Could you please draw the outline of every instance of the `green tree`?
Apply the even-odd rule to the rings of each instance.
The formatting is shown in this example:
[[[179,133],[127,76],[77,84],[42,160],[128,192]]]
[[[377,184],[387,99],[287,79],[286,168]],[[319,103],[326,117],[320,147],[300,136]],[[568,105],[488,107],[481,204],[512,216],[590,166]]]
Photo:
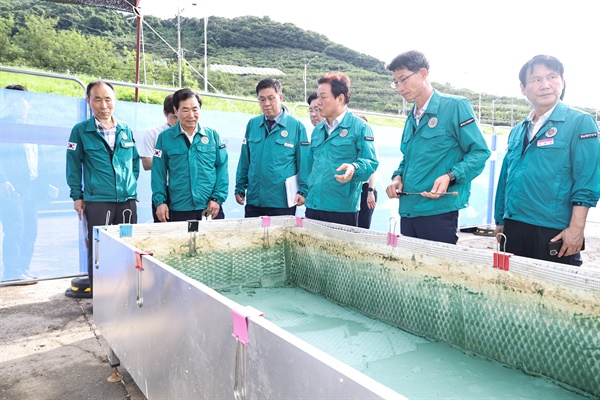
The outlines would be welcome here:
[[[13,55],[13,46],[11,42],[11,37],[12,31],[14,27],[14,20],[12,16],[7,17],[9,18],[4,18],[0,17],[0,62],[4,63],[12,61]]]
[[[15,50],[16,61],[33,67],[54,69],[55,64],[54,60],[57,55],[53,53],[57,45],[57,35],[54,28],[58,22],[58,18],[45,18],[44,15],[38,16],[31,14],[26,18],[24,27],[19,28],[13,38],[13,42]]]

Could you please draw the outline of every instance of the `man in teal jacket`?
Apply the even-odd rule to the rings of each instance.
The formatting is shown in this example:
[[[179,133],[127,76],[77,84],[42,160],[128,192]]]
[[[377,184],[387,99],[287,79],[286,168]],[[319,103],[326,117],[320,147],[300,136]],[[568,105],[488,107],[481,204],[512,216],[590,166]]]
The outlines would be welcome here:
[[[285,215],[295,215],[297,206],[304,205],[307,189],[309,143],[305,128],[300,121],[285,111],[282,106],[283,96],[281,83],[276,79],[268,78],[260,81],[255,89],[263,115],[252,118],[247,125],[245,134],[242,144],[236,176],[235,194],[237,203],[241,205],[245,203],[245,218],[251,217]],[[286,179],[297,176],[297,187],[293,185],[286,188]],[[293,188],[295,189],[293,193],[288,193]],[[292,203],[288,202],[288,194]]]
[[[582,265],[580,252],[583,248],[586,219],[590,207],[595,207],[600,196],[600,144],[597,124],[591,115],[569,107],[562,102],[565,86],[563,75],[564,68],[561,62],[553,56],[538,55],[523,65],[519,75],[521,90],[534,108],[525,120],[513,128],[508,139],[508,149],[504,158],[498,183],[495,205],[496,234],[503,233],[506,239],[506,251],[521,256],[573,265]]]
[[[94,115],[93,117],[74,126],[68,141],[66,156],[66,176],[74,206],[81,221],[85,215],[88,232],[88,274],[92,291],[93,287],[92,249],[93,227],[108,224],[137,223],[136,191],[139,172],[139,157],[132,131],[127,124],[116,119],[113,114],[116,98],[113,86],[109,82],[96,81],[88,84],[86,93],[87,101]],[[91,291],[89,297],[93,296]]]
[[[406,236],[454,244],[458,241],[458,210],[467,207],[470,194],[471,181],[482,172],[490,153],[469,100],[463,97],[444,95],[434,90],[429,80],[429,63],[423,54],[417,51],[410,51],[399,55],[386,67],[394,74],[392,84],[406,100],[413,100],[415,104],[405,123],[400,150],[404,155],[399,167],[392,175],[392,183],[386,190],[389,198],[400,198],[399,207],[401,233]]]
[[[226,147],[215,130],[199,124],[199,117],[202,101],[199,94],[186,88],[173,93],[173,104],[179,122],[160,134],[156,143],[152,165],[151,183],[156,214],[160,222],[202,219],[205,212],[215,219],[223,219],[224,215],[221,205],[225,202],[228,192],[228,158]],[[166,205],[168,189],[170,196],[170,204]]]
[[[347,109],[351,94],[351,83],[348,76],[340,72],[331,72],[318,79],[318,106],[323,120],[314,128],[311,139],[311,170],[308,180],[308,196],[306,202],[306,217],[313,219],[353,226],[357,226],[362,185],[378,167],[379,163],[376,155],[373,132],[368,124],[360,118],[355,116]]]

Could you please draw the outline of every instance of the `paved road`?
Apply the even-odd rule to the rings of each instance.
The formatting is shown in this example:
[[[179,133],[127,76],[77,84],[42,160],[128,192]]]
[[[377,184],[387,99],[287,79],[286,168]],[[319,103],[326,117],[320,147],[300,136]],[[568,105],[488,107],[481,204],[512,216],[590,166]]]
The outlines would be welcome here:
[[[93,324],[92,301],[71,299],[64,296],[64,290],[71,284],[69,279],[44,281],[34,285],[14,287],[0,287],[0,375],[0,400],[30,399],[43,400],[117,400],[121,399],[146,400],[124,367],[118,369],[125,379],[120,383],[111,383],[106,380],[113,373],[108,361],[108,346]]]

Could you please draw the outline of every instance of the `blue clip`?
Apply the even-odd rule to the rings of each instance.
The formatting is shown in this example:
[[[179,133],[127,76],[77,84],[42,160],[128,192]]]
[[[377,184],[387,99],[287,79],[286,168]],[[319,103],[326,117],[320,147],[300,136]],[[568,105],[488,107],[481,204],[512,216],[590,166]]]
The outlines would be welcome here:
[[[96,226],[92,228],[94,229],[93,233],[93,240],[95,241],[99,241],[99,233],[98,235],[99,230],[105,230],[108,228],[105,226]]]
[[[119,224],[119,231],[120,237],[132,237],[132,224]]]

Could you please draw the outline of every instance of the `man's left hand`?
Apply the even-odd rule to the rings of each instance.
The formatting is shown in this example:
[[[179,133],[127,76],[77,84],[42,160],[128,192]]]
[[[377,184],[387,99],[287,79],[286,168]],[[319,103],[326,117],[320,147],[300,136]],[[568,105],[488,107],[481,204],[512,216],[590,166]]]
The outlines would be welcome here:
[[[341,183],[345,183],[351,180],[355,172],[355,168],[352,164],[344,163],[338,167],[336,171],[338,172],[345,171],[344,174],[340,175],[336,174],[334,176],[337,181]]]
[[[211,215],[212,219],[215,219],[219,213],[221,206],[216,202],[211,200],[208,202],[207,209],[207,210],[211,212]]]
[[[569,226],[555,237],[550,240],[552,241],[563,240],[563,244],[558,254],[558,257],[567,256],[571,256],[578,253],[581,249],[583,245],[584,235],[583,229],[578,228]]]
[[[369,191],[367,195],[367,205],[369,209],[374,209],[376,205],[376,201],[375,196],[373,191]]]
[[[305,204],[305,197],[299,194],[296,194],[294,201],[297,206],[301,206]]]
[[[422,192],[421,195],[428,198],[435,199],[440,198],[442,195],[435,193],[445,193],[449,187],[450,179],[449,174],[444,174],[435,180],[431,191],[427,192]]]

